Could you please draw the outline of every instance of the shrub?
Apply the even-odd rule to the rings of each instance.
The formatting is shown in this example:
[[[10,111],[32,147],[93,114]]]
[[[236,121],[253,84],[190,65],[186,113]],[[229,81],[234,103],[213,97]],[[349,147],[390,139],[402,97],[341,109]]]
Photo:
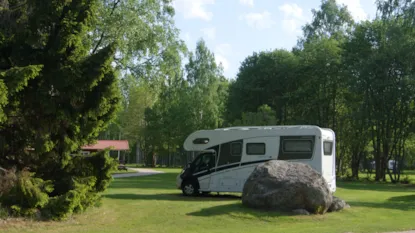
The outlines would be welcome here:
[[[47,206],[42,211],[42,215],[53,220],[59,220],[66,219],[74,213],[78,213],[84,211],[89,207],[99,205],[100,197],[100,193],[105,191],[112,179],[111,172],[116,169],[116,161],[110,157],[108,151],[100,151],[89,156],[75,155],[65,168],[61,175],[61,178],[55,182],[57,183],[55,192],[57,195],[51,198]]]
[[[100,198],[100,193],[105,191],[112,179],[111,173],[116,167],[116,163],[114,159],[110,158],[108,151],[102,151],[88,156],[74,156],[66,166],[62,170],[59,177],[52,180],[45,181],[26,170],[19,172],[10,171],[8,176],[4,176],[0,181],[1,188],[0,202],[8,209],[12,216],[22,216],[31,217],[38,216],[39,212],[45,219],[60,220],[70,217],[74,213],[78,213],[84,211],[89,207],[99,205]]]
[[[5,170],[7,169],[0,168],[0,200],[2,196],[10,191],[15,185],[17,181],[17,176],[15,170],[16,169]]]
[[[406,176],[402,179],[401,179],[400,183],[403,184],[410,184],[411,182],[408,176],[409,175],[404,175]]]
[[[9,214],[7,209],[2,207],[0,204],[0,219],[5,219],[9,217]]]
[[[34,173],[31,173],[27,170],[23,170],[16,173],[13,171],[8,172],[9,174],[7,182],[3,182],[5,183],[2,195],[0,196],[0,200],[3,205],[10,207],[11,212],[13,216],[28,216],[32,217],[37,213],[38,209],[44,207],[48,202],[49,197],[48,193],[49,193],[53,190],[52,181],[43,181],[42,179],[34,177]]]

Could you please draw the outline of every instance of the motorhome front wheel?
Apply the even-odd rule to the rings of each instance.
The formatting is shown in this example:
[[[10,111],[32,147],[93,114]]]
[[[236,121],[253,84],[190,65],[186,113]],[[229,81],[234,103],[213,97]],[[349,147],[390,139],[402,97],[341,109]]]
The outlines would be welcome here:
[[[183,184],[182,188],[183,194],[186,196],[193,196],[197,194],[196,186],[192,183],[194,182],[187,181]]]

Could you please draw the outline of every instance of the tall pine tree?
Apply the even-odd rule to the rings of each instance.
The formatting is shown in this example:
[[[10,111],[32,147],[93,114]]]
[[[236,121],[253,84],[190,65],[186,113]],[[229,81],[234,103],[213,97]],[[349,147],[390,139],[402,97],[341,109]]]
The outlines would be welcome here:
[[[111,178],[109,171],[112,167],[108,156],[101,154],[90,159],[74,157],[70,155],[82,146],[93,141],[101,131],[115,115],[119,100],[118,83],[112,63],[116,48],[115,44],[111,43],[91,55],[91,48],[88,44],[88,34],[95,22],[97,1],[77,0],[66,1],[54,0],[46,1],[24,0],[1,1],[0,16],[2,22],[0,29],[0,110],[0,166],[6,168],[16,167],[19,171],[27,167],[39,178],[52,181],[55,190],[49,195],[54,197],[47,204],[48,214],[60,218],[75,210],[81,210],[95,200],[95,193],[103,191]],[[41,206],[20,206],[26,208]],[[17,188],[10,192],[20,192]],[[42,207],[48,202],[42,201]],[[15,194],[9,193],[9,198]],[[27,191],[22,190],[23,196]],[[35,150],[26,150],[31,147]],[[9,204],[15,204],[12,200]]]

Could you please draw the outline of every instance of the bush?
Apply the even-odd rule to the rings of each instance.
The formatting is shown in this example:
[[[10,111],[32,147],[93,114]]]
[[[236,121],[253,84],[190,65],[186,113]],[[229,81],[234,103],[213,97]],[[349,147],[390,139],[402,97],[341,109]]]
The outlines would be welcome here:
[[[66,219],[74,213],[79,213],[86,210],[89,207],[99,205],[100,197],[100,193],[106,190],[112,179],[111,172],[116,169],[117,164],[115,160],[110,157],[108,151],[101,151],[88,156],[78,155],[74,156],[65,168],[61,175],[60,179],[56,181],[55,196],[51,198],[49,203],[42,211],[42,215],[55,220],[59,220]]]
[[[66,219],[74,213],[78,213],[84,211],[89,207],[94,205],[98,201],[99,197],[98,193],[93,188],[97,180],[93,177],[89,177],[87,178],[79,179],[73,178],[72,189],[65,193],[61,195],[51,198],[48,204],[42,211],[42,215],[48,218],[55,220],[59,220]]]
[[[38,213],[40,208],[44,207],[48,202],[49,197],[48,193],[49,193],[53,190],[52,181],[43,181],[42,179],[34,177],[34,173],[31,173],[26,169],[16,173],[14,169],[4,173],[8,174],[1,180],[2,184],[2,192],[0,196],[0,201],[4,207],[9,207],[12,216],[19,216],[34,217]]]
[[[17,181],[17,176],[15,170],[16,169],[5,170],[7,169],[0,168],[0,198],[5,194],[9,192],[15,185]]]
[[[89,207],[99,205],[100,197],[100,193],[106,190],[112,179],[111,172],[116,169],[116,161],[109,157],[108,151],[102,151],[89,156],[74,156],[61,172],[59,177],[53,180],[44,181],[43,179],[33,176],[36,175],[25,170],[17,173],[10,171],[7,176],[3,176],[0,180],[0,202],[6,207],[12,216],[24,216],[31,217],[36,216],[40,213],[43,218],[55,220],[60,220],[68,218],[74,213],[78,213],[84,211]]]
[[[9,214],[7,209],[2,207],[0,204],[0,219],[5,219],[9,217]]]
[[[400,183],[403,184],[410,184],[411,182],[408,176],[409,175],[404,175],[406,176],[402,179],[401,179]]]

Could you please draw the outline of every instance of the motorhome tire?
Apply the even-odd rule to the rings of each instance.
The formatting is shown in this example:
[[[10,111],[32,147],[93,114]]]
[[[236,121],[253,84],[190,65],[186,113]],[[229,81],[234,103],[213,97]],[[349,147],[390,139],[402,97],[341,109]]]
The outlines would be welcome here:
[[[183,182],[182,189],[183,195],[188,196],[195,196],[199,194],[198,188],[196,183],[190,180],[186,180],[188,181]]]

